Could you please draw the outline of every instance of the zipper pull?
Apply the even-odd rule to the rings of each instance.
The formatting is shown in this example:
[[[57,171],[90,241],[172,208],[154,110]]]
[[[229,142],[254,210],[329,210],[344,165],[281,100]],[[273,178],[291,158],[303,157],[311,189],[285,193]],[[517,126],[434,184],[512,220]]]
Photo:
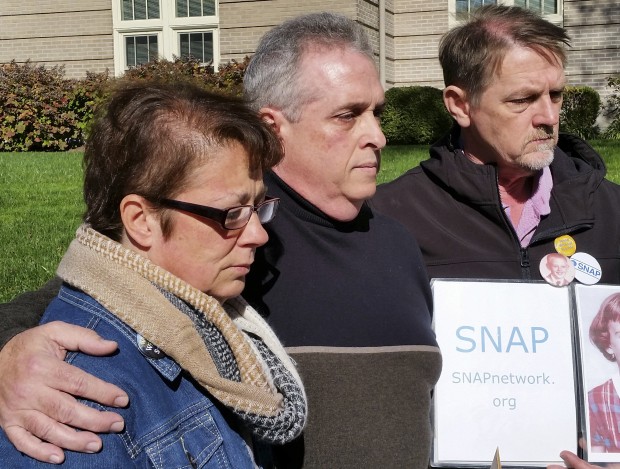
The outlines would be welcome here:
[[[529,268],[530,266],[529,256],[527,250],[528,249],[522,248],[520,250],[520,255],[521,261],[520,259],[520,264],[522,268]]]

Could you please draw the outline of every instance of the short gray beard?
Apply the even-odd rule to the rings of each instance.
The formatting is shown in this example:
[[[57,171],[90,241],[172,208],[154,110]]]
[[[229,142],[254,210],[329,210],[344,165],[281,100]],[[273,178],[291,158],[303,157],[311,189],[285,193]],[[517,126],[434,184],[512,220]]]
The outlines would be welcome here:
[[[546,131],[540,128],[533,137],[537,139],[542,138],[553,138],[552,143],[546,143],[538,145],[536,149],[536,153],[542,153],[542,156],[534,157],[532,153],[525,155],[519,160],[519,164],[524,168],[533,171],[538,171],[550,165],[554,158],[554,150],[556,143],[555,133],[552,131]]]
[[[544,168],[549,166],[553,161],[554,157],[554,150],[547,148],[540,148],[536,151],[543,154],[543,156],[534,157],[530,154],[526,156],[519,160],[519,164],[524,168],[533,171],[538,171]],[[544,145],[544,147],[548,147],[548,145]]]

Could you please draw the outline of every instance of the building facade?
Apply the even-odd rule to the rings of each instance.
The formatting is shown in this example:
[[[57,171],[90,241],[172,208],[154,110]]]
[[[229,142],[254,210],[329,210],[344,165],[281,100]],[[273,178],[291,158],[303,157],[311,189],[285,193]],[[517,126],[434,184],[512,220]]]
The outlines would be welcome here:
[[[87,71],[96,72],[108,70],[119,76],[127,68],[155,57],[171,58],[190,54],[206,62],[212,60],[215,65],[250,56],[254,51],[259,38],[274,25],[302,13],[325,10],[341,13],[364,25],[373,43],[382,79],[386,87],[416,85],[444,86],[437,57],[439,38],[469,10],[485,3],[497,2],[525,6],[544,14],[549,20],[566,28],[572,39],[572,47],[568,53],[567,77],[570,85],[588,85],[599,91],[603,100],[611,92],[606,85],[607,76],[620,73],[620,0],[309,0],[302,2],[295,0],[90,0],[86,2],[74,0],[1,0],[0,5],[0,63],[29,61],[47,66],[62,65],[68,77],[83,77]]]

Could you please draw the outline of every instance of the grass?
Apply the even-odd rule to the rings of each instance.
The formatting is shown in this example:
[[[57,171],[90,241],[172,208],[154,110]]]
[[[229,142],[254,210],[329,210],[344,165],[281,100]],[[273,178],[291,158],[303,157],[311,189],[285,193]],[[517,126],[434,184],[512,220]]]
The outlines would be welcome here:
[[[57,265],[74,235],[84,209],[81,190],[82,183],[81,152],[57,153],[0,153],[0,302],[8,301],[21,292],[37,288],[53,276]],[[381,171],[378,178],[379,183],[390,181],[428,157],[428,147],[424,145],[412,146],[390,146],[383,150]],[[620,141],[591,141],[592,146],[603,156],[608,168],[607,178],[620,184]]]
[[[79,225],[83,208],[81,189],[82,182],[81,153],[0,153],[0,279],[0,301],[9,300],[18,293],[38,287],[53,276],[57,265]]]
[[[417,166],[420,161],[427,159],[429,154],[428,145],[396,145],[387,147],[382,151],[381,164],[381,168],[377,178],[378,184],[391,181],[399,176],[411,168]]]

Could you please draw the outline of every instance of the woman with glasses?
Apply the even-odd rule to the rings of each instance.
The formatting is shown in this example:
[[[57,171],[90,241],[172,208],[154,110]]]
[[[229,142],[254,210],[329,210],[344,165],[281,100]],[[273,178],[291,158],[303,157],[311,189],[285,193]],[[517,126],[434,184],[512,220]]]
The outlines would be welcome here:
[[[66,451],[66,467],[246,468],[270,465],[269,445],[290,442],[303,431],[307,411],[305,395],[297,371],[273,332],[240,296],[257,247],[268,241],[262,225],[274,218],[279,199],[267,198],[262,175],[283,157],[279,140],[257,116],[236,100],[215,95],[187,85],[133,85],[116,90],[92,129],[85,151],[85,220],[57,269],[65,284],[44,315],[42,323],[59,320],[90,328],[119,344],[117,352],[109,357],[93,357],[80,353],[70,353],[65,360],[127,391],[130,403],[121,411],[125,426],[121,433],[102,435],[103,447],[96,455]],[[0,459],[3,467],[42,467],[46,465],[19,453],[0,432]],[[85,402],[95,409],[106,410],[94,402]]]

